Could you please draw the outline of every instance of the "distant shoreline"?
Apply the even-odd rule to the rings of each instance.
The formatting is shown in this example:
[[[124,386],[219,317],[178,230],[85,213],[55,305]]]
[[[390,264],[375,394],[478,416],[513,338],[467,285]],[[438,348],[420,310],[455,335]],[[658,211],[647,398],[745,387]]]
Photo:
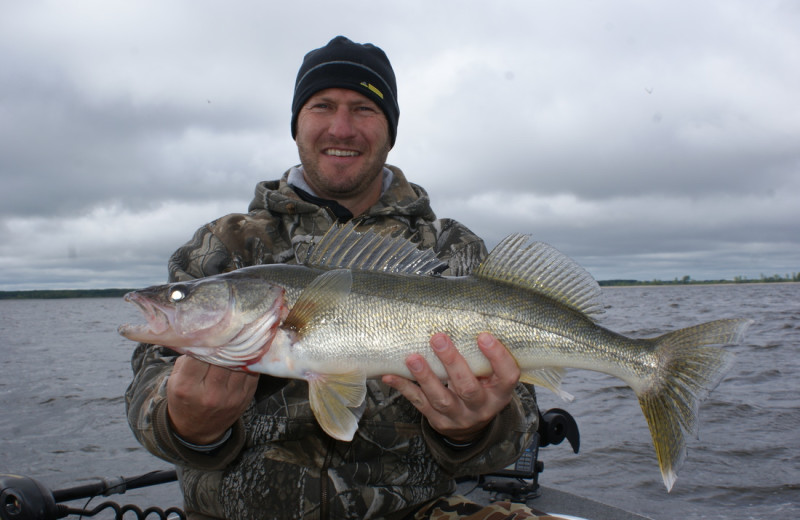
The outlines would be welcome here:
[[[706,280],[702,281],[696,280],[685,280],[664,281],[658,280],[648,281],[626,280],[602,280],[597,283],[602,287],[648,286],[671,286],[716,285],[764,284],[779,283],[793,283],[800,282],[800,279],[785,278],[781,278],[771,277],[773,278],[753,279],[725,280]]]
[[[134,289],[114,288],[106,289],[74,289],[38,290],[0,291],[0,300],[45,299],[92,298],[110,298],[121,297]],[[743,284],[794,283],[799,280],[772,278],[766,279],[720,280],[708,280],[704,281],[690,280],[662,281],[658,280],[650,281],[624,280],[602,280],[597,282],[601,287],[678,286],[720,285]]]
[[[698,281],[692,281],[687,283],[681,282],[666,282],[662,281],[648,282],[619,283],[613,280],[609,281],[599,281],[598,284],[602,287],[659,287],[682,286],[703,286],[726,285],[759,285],[782,284],[790,284],[797,283],[797,280],[757,280],[752,280],[740,281],[720,280]]]
[[[37,299],[56,299],[79,298],[94,298],[121,297],[133,289],[111,288],[109,289],[74,289],[52,290],[0,291],[0,300]]]

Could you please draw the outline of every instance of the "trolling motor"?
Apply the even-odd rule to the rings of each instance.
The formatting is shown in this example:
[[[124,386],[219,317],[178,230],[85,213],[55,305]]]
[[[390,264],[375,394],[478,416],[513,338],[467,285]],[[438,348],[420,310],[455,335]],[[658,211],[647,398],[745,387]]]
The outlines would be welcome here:
[[[538,479],[539,475],[544,469],[544,463],[538,459],[539,448],[547,446],[551,444],[558,445],[566,439],[572,448],[574,453],[578,453],[580,445],[580,438],[578,426],[573,417],[565,410],[555,408],[549,410],[543,414],[539,411],[539,423],[538,428],[530,445],[513,465],[488,475],[480,475],[478,485],[484,490],[492,494],[495,498],[502,497],[515,502],[525,502],[539,495],[539,486]],[[486,480],[490,476],[513,478],[502,481]]]
[[[558,445],[566,438],[576,455],[579,451],[580,445],[580,439],[579,430],[576,422],[570,414],[562,409],[555,408],[549,410],[542,415],[540,411],[540,420],[537,432],[540,434],[540,441],[539,446],[543,447],[551,444]]]
[[[54,520],[73,515],[84,517],[91,517],[106,509],[114,509],[116,520],[122,520],[126,512],[133,512],[139,520],[145,520],[150,514],[162,520],[186,519],[186,515],[181,509],[173,507],[165,510],[153,506],[142,511],[138,506],[132,505],[121,506],[115,502],[107,501],[90,510],[74,508],[60,503],[79,499],[125,493],[129,489],[133,489],[175,481],[177,477],[175,470],[156,471],[133,477],[120,477],[113,479],[103,479],[98,482],[59,490],[51,490],[32,478],[7,474],[0,474],[0,520]]]

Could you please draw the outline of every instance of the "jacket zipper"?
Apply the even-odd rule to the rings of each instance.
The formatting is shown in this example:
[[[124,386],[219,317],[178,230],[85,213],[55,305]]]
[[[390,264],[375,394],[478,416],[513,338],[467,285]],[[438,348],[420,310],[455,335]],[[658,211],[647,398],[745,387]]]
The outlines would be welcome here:
[[[326,456],[323,465],[320,470],[320,520],[328,520],[330,516],[329,497],[329,483],[328,472],[334,451],[336,440],[332,438],[329,438],[328,446]]]

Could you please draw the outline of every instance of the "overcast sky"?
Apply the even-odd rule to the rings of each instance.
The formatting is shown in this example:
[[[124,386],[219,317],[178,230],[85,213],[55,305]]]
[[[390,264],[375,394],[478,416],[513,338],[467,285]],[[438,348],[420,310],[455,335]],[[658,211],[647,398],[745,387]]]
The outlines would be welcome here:
[[[785,275],[800,269],[800,2],[767,0],[665,1],[451,1],[407,0],[392,2],[142,0],[132,1],[0,1],[0,289],[139,287],[164,281],[168,256],[203,224],[226,213],[246,210],[257,181],[277,178],[298,159],[289,129],[293,81],[304,54],[339,34],[384,48],[398,77],[400,116],[397,142],[388,159],[430,192],[436,214],[461,220],[493,245],[510,232],[526,232],[574,257],[598,279],[707,279]]]

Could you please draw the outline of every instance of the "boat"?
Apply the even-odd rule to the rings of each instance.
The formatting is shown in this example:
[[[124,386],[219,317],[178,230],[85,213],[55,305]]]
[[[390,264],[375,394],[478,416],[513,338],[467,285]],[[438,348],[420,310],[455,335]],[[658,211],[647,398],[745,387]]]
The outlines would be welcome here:
[[[651,520],[644,516],[591,499],[539,484],[539,477],[545,466],[539,458],[539,449],[549,445],[558,445],[566,439],[575,453],[579,452],[580,440],[577,424],[568,412],[555,408],[540,415],[540,424],[529,447],[513,465],[491,474],[463,477],[457,479],[457,493],[466,496],[475,502],[487,504],[499,500],[524,503],[538,514],[549,515],[547,519],[580,520]],[[89,509],[89,501],[82,506],[69,505],[70,502],[122,494],[129,490],[173,482],[178,478],[175,470],[159,470],[132,477],[103,478],[92,483],[52,490],[33,478],[10,474],[0,474],[0,520],[49,520],[92,517],[104,511],[113,511],[117,520],[135,518],[142,520],[157,518],[163,520],[186,520],[186,513],[178,506],[163,509],[154,506],[143,508],[134,504],[122,504],[112,501],[105,501]]]

